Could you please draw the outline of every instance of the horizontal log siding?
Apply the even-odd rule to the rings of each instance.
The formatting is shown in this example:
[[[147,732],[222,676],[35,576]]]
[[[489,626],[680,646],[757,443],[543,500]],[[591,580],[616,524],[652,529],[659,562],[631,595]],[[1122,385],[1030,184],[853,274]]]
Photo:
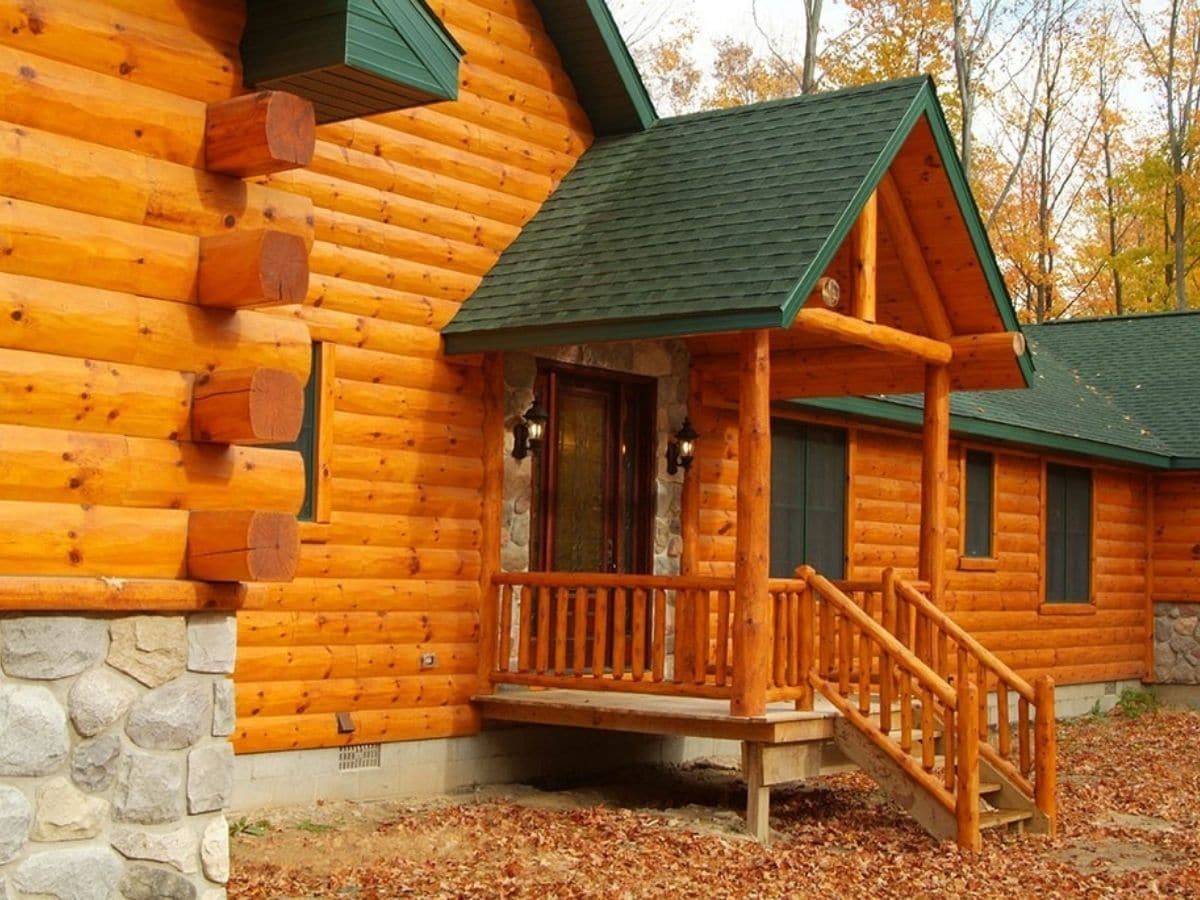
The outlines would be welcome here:
[[[948,575],[945,608],[986,646],[1027,677],[1048,672],[1060,683],[1080,683],[1140,677],[1143,673],[1146,582],[1146,480],[1142,471],[1095,468],[1094,614],[1056,615],[1042,609],[1040,484],[1045,460],[1037,456],[972,443],[997,455],[995,571],[959,570],[961,455],[957,441],[952,446],[945,556]],[[847,500],[848,579],[878,579],[884,567],[895,567],[903,578],[916,578],[919,539],[921,448],[919,435],[823,417],[821,423],[850,427],[850,481]],[[699,518],[699,574],[731,574],[736,530],[733,486],[736,482],[736,418],[731,411],[704,408],[697,417],[702,435],[696,467],[702,482]]]
[[[302,552],[295,584],[249,586],[240,615],[236,747],[242,752],[465,734],[479,727],[471,706],[478,636],[483,420],[478,359],[446,360],[438,333],[593,139],[590,127],[531,0],[448,0],[430,5],[466,49],[460,100],[322,127],[311,167],[246,182],[202,172],[205,105],[239,93],[242,11],[220,0],[46,0],[35,5],[0,0],[0,184],[0,424],[20,451],[0,485],[0,541],[29,551],[0,556],[0,574],[181,577],[187,508],[220,508],[223,496],[251,497],[264,508],[298,508],[302,481],[291,453],[256,448],[231,451],[225,461],[186,445],[191,384],[196,373],[265,364],[309,375],[308,337],[336,345],[329,521],[302,524]],[[198,236],[266,224],[300,234],[312,245],[310,293],[305,306],[214,315],[193,305]],[[353,713],[354,735],[337,734],[335,712]],[[418,666],[424,651],[438,654],[434,669]]]
[[[1152,598],[1157,601],[1187,601],[1200,602],[1200,474],[1194,473],[1157,475],[1154,479],[1154,560]]]

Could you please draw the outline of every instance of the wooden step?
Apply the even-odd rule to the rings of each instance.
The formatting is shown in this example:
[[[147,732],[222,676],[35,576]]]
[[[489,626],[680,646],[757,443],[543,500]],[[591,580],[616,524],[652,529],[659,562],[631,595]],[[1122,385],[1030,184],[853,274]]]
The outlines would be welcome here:
[[[980,829],[984,830],[1006,826],[1014,823],[1026,821],[1033,818],[1033,811],[1013,809],[1001,809],[981,812],[980,817]]]
[[[979,792],[980,796],[984,796],[1000,792],[1002,786],[998,783],[980,782],[979,787]]]

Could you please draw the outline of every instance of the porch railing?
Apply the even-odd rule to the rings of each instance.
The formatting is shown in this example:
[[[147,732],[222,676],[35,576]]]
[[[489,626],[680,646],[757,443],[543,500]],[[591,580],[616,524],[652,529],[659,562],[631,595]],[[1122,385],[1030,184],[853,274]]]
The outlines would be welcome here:
[[[610,690],[729,699],[733,680],[733,622],[735,591],[733,579],[594,573],[498,573],[493,579],[491,602],[498,604],[497,665],[491,676],[493,683],[596,690]],[[773,699],[798,698],[811,691],[798,654],[807,642],[801,637],[799,610],[805,582],[794,579],[771,580],[769,588],[777,628],[772,669],[776,676],[771,692]]]

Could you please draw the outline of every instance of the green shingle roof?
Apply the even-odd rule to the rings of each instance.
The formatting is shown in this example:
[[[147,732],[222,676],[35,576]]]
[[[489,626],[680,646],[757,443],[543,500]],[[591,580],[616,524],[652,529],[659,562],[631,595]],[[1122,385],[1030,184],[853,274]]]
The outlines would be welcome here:
[[[1023,328],[1037,369],[1029,390],[964,392],[951,395],[952,428],[961,434],[1015,442],[1159,467],[1200,468],[1200,367],[1195,363],[1200,349],[1200,313],[1192,312],[1065,321]],[[838,398],[804,401],[803,405],[899,421],[919,422],[921,402],[919,395],[870,398]]]
[[[924,115],[950,148],[947,168],[958,168],[930,79],[921,77],[657,121],[643,132],[597,141],[528,225],[444,331],[448,353],[725,331],[789,325],[917,120]],[[1004,320],[1014,323],[1008,299],[997,279],[992,289]],[[969,199],[959,198],[969,220],[978,219]],[[984,237],[976,248],[992,262]]]

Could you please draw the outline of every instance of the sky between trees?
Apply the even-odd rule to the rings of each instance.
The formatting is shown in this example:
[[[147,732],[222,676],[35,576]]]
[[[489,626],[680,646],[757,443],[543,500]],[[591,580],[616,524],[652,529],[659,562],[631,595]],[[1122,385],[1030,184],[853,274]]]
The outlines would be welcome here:
[[[731,106],[922,73],[933,75],[1014,303],[1025,321],[1200,307],[1200,179],[1196,119],[1200,90],[1200,0],[746,0],[724,34],[714,34],[713,17],[698,16],[696,6],[711,0],[609,0],[662,114]]]

